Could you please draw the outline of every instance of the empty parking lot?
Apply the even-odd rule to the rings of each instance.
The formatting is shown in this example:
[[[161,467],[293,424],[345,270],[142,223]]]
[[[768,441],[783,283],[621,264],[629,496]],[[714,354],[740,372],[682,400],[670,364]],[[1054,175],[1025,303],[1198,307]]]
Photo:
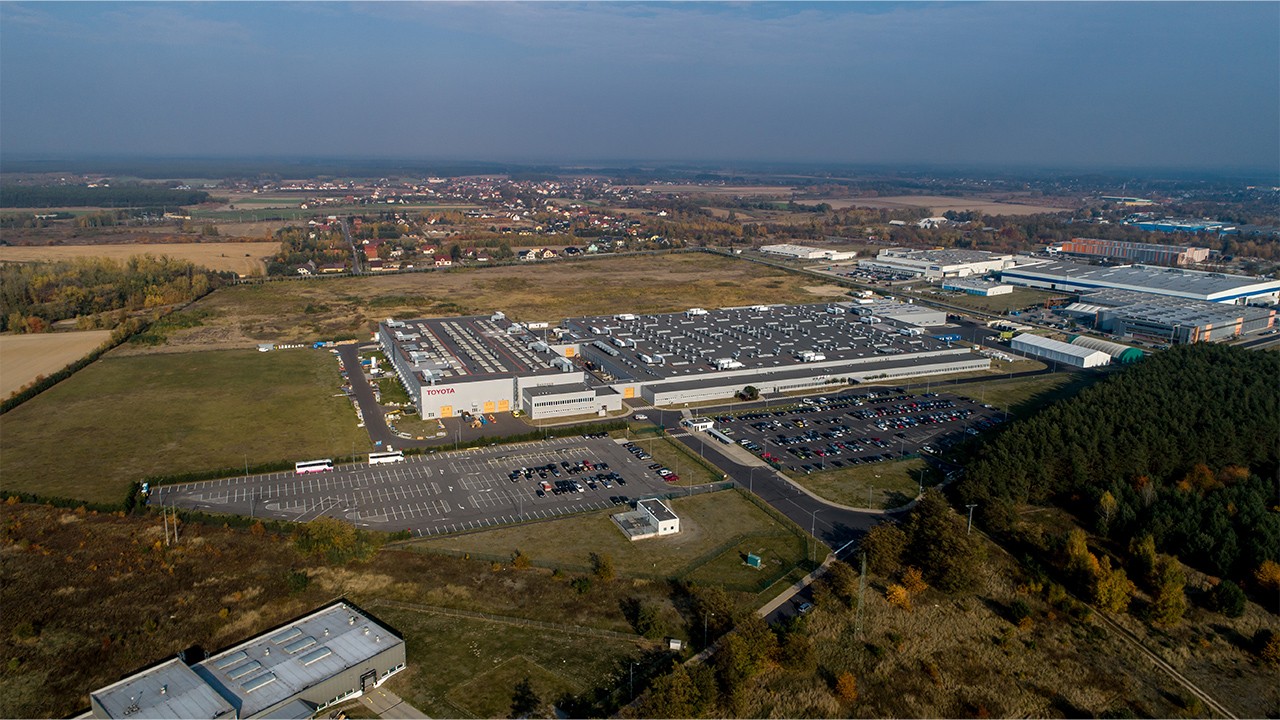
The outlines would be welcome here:
[[[410,530],[415,536],[448,533],[603,508],[618,503],[621,496],[633,499],[670,492],[674,489],[612,439],[576,437],[410,458],[395,464],[371,466],[363,464],[340,466],[335,471],[305,475],[284,472],[152,488],[150,504],[302,522],[325,516],[346,520],[361,528],[386,531]],[[607,463],[609,472],[617,472],[626,483],[607,488],[601,483],[592,489],[585,480],[596,472],[570,476],[560,465],[584,460]],[[535,471],[529,478],[510,479],[511,471],[556,464],[560,477],[548,473],[547,481],[576,479],[583,485],[583,491],[538,494],[542,480]]]

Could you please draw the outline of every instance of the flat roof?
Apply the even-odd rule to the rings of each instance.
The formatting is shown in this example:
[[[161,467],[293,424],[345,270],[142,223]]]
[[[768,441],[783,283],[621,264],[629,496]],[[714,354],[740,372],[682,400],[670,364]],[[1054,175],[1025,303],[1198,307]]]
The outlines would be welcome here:
[[[998,282],[981,278],[971,277],[965,278],[944,279],[942,283],[943,288],[950,287],[976,289],[990,289],[996,287],[1008,287],[1005,284]]]
[[[1013,337],[1012,342],[1028,345],[1083,359],[1100,354],[1110,357],[1109,353],[1051,339],[1036,335],[1024,333]]]
[[[1012,259],[1013,255],[1006,253],[995,253],[987,251],[958,249],[924,250],[898,247],[882,249],[876,258],[897,259],[905,259],[942,265],[956,265],[1007,260]]]
[[[216,654],[190,667],[177,658],[139,673],[91,694],[112,718],[214,718],[226,713],[248,718],[404,642],[395,633],[348,604],[339,602]]]
[[[394,350],[425,379],[433,377],[438,381],[452,382],[557,373],[562,371],[551,364],[557,355],[546,346],[556,341],[545,341],[523,326],[515,324],[497,314],[493,316],[475,316],[448,318],[427,318],[399,321],[394,326],[380,322],[380,329],[393,339]]]
[[[1264,294],[1280,290],[1280,281],[1269,281],[1263,278],[1150,266],[1140,264],[1106,267],[1059,261],[1052,261],[1030,266],[1019,266],[1002,270],[1005,277],[1060,279],[1084,287],[1128,286],[1165,294],[1183,293],[1207,297],[1231,292],[1250,291],[1254,294]]]
[[[673,520],[678,518],[662,501],[656,498],[652,498],[639,501],[638,505],[646,509],[658,522]]]
[[[720,375],[727,371],[790,369],[810,364],[800,359],[800,353],[823,354],[823,362],[867,360],[885,355],[944,350],[948,344],[929,337],[899,335],[897,326],[886,323],[864,323],[850,310],[859,306],[846,302],[793,305],[752,306],[669,314],[600,316],[568,319],[564,323],[573,339],[581,344],[584,357],[601,366],[616,379],[648,383]],[[910,314],[945,312],[903,304],[899,311]]]

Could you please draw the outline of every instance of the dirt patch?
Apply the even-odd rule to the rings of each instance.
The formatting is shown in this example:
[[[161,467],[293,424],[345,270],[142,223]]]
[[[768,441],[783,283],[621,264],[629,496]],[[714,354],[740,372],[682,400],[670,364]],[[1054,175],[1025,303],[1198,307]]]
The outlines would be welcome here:
[[[48,375],[79,359],[107,341],[110,335],[110,330],[89,331],[24,335],[0,335],[0,365],[4,365],[0,377],[0,397],[6,397],[42,375]]]
[[[803,286],[802,289],[811,294],[826,297],[832,297],[847,296],[848,292],[846,288],[828,285],[821,285],[817,286]]]
[[[0,262],[58,261],[89,257],[104,258],[124,262],[133,256],[147,254],[158,256],[163,255],[191,262],[214,271],[231,271],[244,276],[264,274],[263,258],[275,254],[279,248],[279,242],[236,243],[174,243],[46,246],[42,247],[0,247]]]

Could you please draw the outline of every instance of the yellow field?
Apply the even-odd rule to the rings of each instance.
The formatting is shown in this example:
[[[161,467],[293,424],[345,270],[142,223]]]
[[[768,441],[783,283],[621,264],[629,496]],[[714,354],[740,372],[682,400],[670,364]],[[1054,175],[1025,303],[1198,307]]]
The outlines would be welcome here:
[[[923,196],[901,196],[866,198],[845,198],[825,200],[802,200],[799,204],[814,205],[826,202],[836,209],[854,207],[891,209],[902,208],[926,208],[936,216],[950,210],[959,211],[979,211],[987,215],[1023,215],[1060,212],[1069,208],[994,200],[989,198],[967,197]]]
[[[172,243],[40,246],[0,246],[0,262],[22,262],[67,260],[75,258],[100,257],[123,262],[133,256],[147,254],[158,256],[163,255],[188,261],[215,271],[232,271],[242,275],[262,275],[265,270],[263,258],[273,255],[279,248],[279,242],[251,242],[247,243]]]
[[[79,359],[106,341],[110,334],[109,330],[88,331],[23,335],[0,335],[0,397],[7,397],[41,375],[48,375]]]

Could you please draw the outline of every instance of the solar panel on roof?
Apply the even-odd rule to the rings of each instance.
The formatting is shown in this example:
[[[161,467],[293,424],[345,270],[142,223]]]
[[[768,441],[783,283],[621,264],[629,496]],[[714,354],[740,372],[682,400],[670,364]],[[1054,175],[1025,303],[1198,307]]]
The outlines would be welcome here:
[[[246,693],[251,693],[277,680],[276,676],[269,672],[258,676],[242,684],[242,687]]]
[[[280,644],[297,637],[302,634],[302,630],[296,626],[275,635],[270,638],[271,642],[276,644]]]
[[[223,670],[249,657],[245,651],[238,651],[227,655],[227,656],[216,661],[215,665],[218,669]]]
[[[312,664],[331,655],[332,653],[331,649],[325,645],[304,655],[299,658],[300,662],[305,666]]]

